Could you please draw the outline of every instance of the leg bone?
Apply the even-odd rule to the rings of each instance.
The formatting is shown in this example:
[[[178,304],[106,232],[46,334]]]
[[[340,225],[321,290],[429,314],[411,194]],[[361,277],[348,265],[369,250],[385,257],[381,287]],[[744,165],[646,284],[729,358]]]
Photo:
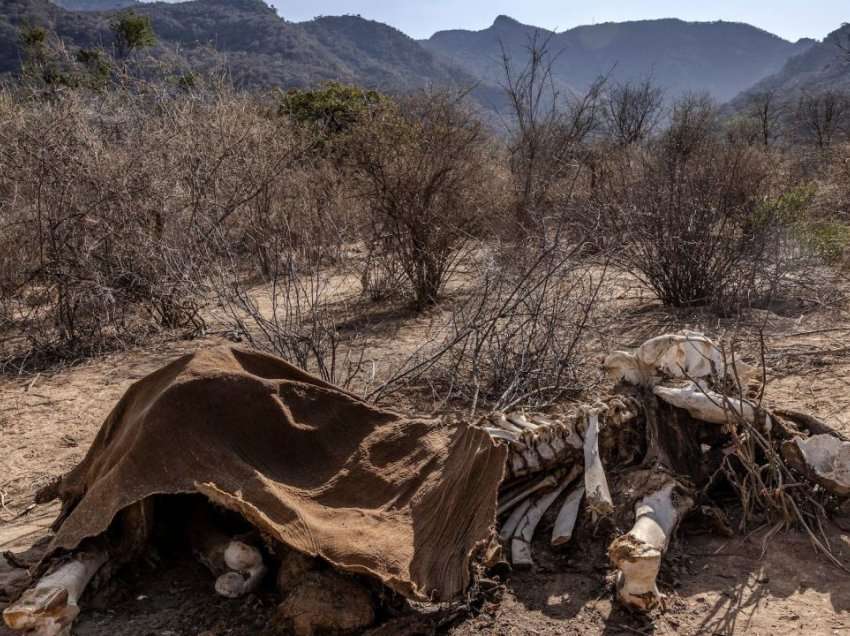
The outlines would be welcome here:
[[[598,515],[603,516],[613,512],[613,503],[598,448],[599,422],[598,412],[592,410],[588,415],[588,425],[585,434],[584,447],[585,469],[585,485],[588,505],[594,516]]]
[[[626,605],[640,609],[650,609],[656,605],[660,597],[656,582],[662,559],[674,530],[681,518],[694,504],[690,497],[674,492],[677,483],[670,481],[659,490],[645,497],[636,504],[635,510],[636,522],[628,533],[614,540],[609,548],[609,556],[618,570],[617,587],[619,599]]]
[[[3,616],[8,628],[17,631],[24,631],[35,636],[56,636],[60,634],[70,633],[70,626],[79,613],[78,602],[88,584],[99,569],[106,563],[108,556],[105,551],[93,550],[78,553],[44,577],[33,587],[29,589],[14,603],[4,610]]]

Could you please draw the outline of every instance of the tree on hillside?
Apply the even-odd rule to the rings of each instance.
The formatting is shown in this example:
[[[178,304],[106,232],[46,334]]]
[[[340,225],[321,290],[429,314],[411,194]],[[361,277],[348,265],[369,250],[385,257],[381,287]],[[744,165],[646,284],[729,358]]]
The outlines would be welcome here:
[[[116,56],[122,59],[126,59],[136,50],[151,47],[156,44],[156,39],[149,16],[139,15],[132,11],[128,11],[119,15],[110,25],[115,37]]]
[[[847,128],[850,123],[850,96],[838,91],[829,90],[818,93],[803,95],[799,100],[796,114],[799,131],[804,140],[814,143],[818,148],[823,149],[830,147]]]
[[[367,90],[330,81],[317,90],[304,90],[292,89],[284,94],[279,109],[280,114],[288,116],[298,122],[316,126],[323,132],[330,134],[338,134],[351,128],[369,109],[379,105],[384,98],[381,94],[373,90]]]
[[[615,84],[609,88],[604,97],[604,113],[608,134],[615,143],[624,146],[644,141],[653,131],[660,117],[663,105],[663,92],[661,88],[654,86],[650,79],[639,82],[625,82]]]
[[[771,143],[779,137],[779,128],[788,110],[787,103],[781,100],[775,90],[767,90],[753,93],[747,97],[746,112],[755,124],[763,147],[769,147]]]

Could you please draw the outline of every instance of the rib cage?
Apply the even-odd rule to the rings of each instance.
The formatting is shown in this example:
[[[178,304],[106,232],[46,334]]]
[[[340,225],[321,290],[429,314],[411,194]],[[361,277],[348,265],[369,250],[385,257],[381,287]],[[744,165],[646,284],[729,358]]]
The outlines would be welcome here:
[[[507,444],[509,451],[507,465],[506,482],[582,461],[583,435],[586,429],[589,407],[584,407],[576,413],[557,419],[538,414],[525,414],[521,412],[495,413],[488,417],[483,427],[494,440]],[[603,429],[613,426],[619,427],[623,424],[636,418],[640,412],[640,404],[635,398],[624,396],[616,396],[591,407],[599,412],[600,424]]]

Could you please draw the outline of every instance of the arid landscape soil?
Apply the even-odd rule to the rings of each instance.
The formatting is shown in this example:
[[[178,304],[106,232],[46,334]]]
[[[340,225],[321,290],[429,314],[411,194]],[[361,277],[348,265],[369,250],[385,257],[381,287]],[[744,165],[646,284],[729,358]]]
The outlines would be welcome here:
[[[626,612],[613,603],[605,528],[599,529],[599,537],[581,536],[557,551],[539,536],[535,548],[536,568],[510,574],[505,584],[490,586],[463,610],[430,607],[386,617],[375,633],[532,634],[593,633],[618,634],[850,634],[850,576],[817,554],[804,534],[794,531],[771,532],[769,528],[752,528],[733,538],[718,535],[697,524],[684,523],[660,576],[666,606],[646,617]],[[220,335],[189,340],[169,339],[143,349],[130,349],[38,374],[4,379],[0,384],[0,425],[4,451],[0,457],[0,551],[21,552],[45,537],[58,507],[31,504],[35,491],[79,462],[108,412],[129,385],[182,353],[228,341]],[[841,287],[802,297],[791,306],[751,311],[746,320],[724,321],[699,312],[676,313],[663,308],[637,284],[623,278],[613,281],[602,300],[594,333],[594,353],[600,357],[608,351],[633,346],[651,336],[683,328],[700,330],[720,339],[736,336],[741,355],[758,364],[760,331],[764,333],[767,404],[814,413],[844,433],[850,435],[850,392],[848,386],[850,322]],[[121,574],[107,586],[87,598],[74,632],[81,635],[239,635],[275,633],[275,596],[271,585],[246,599],[227,600],[215,595],[208,573],[196,563],[162,555]],[[437,309],[423,317],[364,318],[377,367],[401,350],[414,348],[441,319]],[[828,529],[832,550],[850,568],[850,515]],[[602,378],[588,378],[589,392],[606,390]],[[412,400],[394,406],[411,411],[424,408],[423,403]]]

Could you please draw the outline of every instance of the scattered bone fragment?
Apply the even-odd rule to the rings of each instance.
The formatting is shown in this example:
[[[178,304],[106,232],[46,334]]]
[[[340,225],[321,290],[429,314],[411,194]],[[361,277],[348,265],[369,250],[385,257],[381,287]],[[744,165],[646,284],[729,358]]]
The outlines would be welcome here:
[[[667,549],[673,532],[684,514],[693,506],[693,500],[678,489],[676,482],[671,479],[665,486],[639,500],[635,507],[635,522],[631,530],[613,541],[608,552],[612,563],[618,568],[617,591],[620,601],[633,608],[645,610],[654,607],[660,599],[656,581],[663,556]]]
[[[23,631],[34,636],[57,636],[61,634],[70,634],[70,627],[79,613],[78,602],[92,578],[107,561],[108,557],[106,551],[95,549],[77,552],[32,586],[20,598],[4,610],[3,617],[8,627],[15,631]]]
[[[520,521],[513,533],[511,541],[511,561],[514,566],[532,566],[534,562],[532,557],[531,546],[535,531],[542,517],[558,497],[578,476],[582,470],[579,466],[574,466],[572,470],[563,477],[555,489],[538,497],[529,507]]]
[[[732,397],[726,397],[713,391],[701,388],[691,381],[687,385],[680,387],[655,386],[653,391],[661,400],[675,407],[687,410],[692,417],[698,420],[718,424],[724,424],[739,418],[749,423],[753,423],[755,419],[755,408],[747,401]]]
[[[820,434],[807,438],[797,437],[783,444],[782,449],[783,458],[790,464],[809,478],[818,483],[829,492],[841,497],[850,496],[850,443],[828,434]]]
[[[554,524],[551,541],[551,545],[556,546],[563,545],[571,540],[575,527],[580,508],[580,504],[585,492],[585,485],[578,485],[569,493],[564,501]]]
[[[368,590],[357,582],[334,571],[323,571],[308,573],[292,590],[278,607],[278,619],[297,636],[312,636],[317,633],[359,633],[374,622],[375,616],[373,604]]]
[[[600,430],[599,419],[599,414],[597,410],[591,410],[588,414],[588,422],[584,442],[584,454],[585,486],[588,506],[594,516],[605,516],[614,511],[613,503],[599,451],[598,439]]]

